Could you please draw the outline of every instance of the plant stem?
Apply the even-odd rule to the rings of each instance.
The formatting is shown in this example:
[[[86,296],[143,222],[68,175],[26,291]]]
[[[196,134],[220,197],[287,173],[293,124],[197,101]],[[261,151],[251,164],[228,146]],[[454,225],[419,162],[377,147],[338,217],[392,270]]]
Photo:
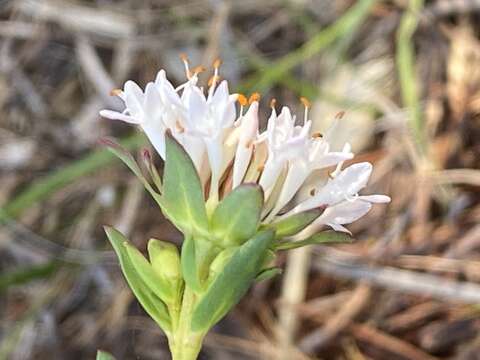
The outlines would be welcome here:
[[[173,360],[196,360],[201,349],[202,343],[205,333],[203,332],[192,332],[191,327],[191,319],[195,301],[195,295],[191,289],[186,285],[184,292],[181,310],[179,315],[178,326],[174,331],[169,340],[169,345]]]

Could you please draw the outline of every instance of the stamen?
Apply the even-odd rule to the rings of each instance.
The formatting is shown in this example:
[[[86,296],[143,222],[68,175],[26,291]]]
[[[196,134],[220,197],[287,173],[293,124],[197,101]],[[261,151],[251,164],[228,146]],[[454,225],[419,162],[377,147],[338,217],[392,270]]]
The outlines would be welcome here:
[[[195,67],[190,71],[195,75],[196,75],[205,71],[206,71],[206,68],[204,66],[200,65]]]
[[[316,132],[312,134],[312,138],[316,139],[317,138],[322,138],[323,136],[323,134],[319,132]]]
[[[249,105],[256,101],[258,102],[259,101],[261,97],[260,93],[256,92],[255,92],[250,95],[252,96],[250,96],[248,101]]]
[[[186,76],[189,81],[191,78],[191,72],[189,66],[189,61],[187,56],[185,53],[181,53],[180,56],[180,58],[184,64]]]
[[[301,101],[305,108],[304,117],[304,125],[308,120],[308,113],[309,109],[311,106],[311,102],[305,97],[300,97],[300,101]]]
[[[122,92],[122,90],[120,89],[112,89],[109,94],[111,96],[119,96]]]
[[[221,80],[221,77],[218,75],[214,75],[210,77],[208,81],[207,85],[210,87],[214,86],[217,82]]]
[[[304,106],[304,107],[309,108],[311,107],[311,103],[307,98],[302,96],[301,98],[300,96],[300,100]]]
[[[275,109],[275,108],[277,101],[275,98],[272,98],[270,102],[270,108]]]
[[[212,96],[215,89],[217,83],[220,79],[219,72],[219,67],[221,66],[222,62],[220,58],[218,58],[213,62],[214,72],[213,76],[209,79],[208,83],[209,89],[209,98]]]
[[[237,97],[237,100],[242,107],[247,105],[248,104],[248,100],[244,94],[239,93]]]
[[[213,63],[214,70],[215,69],[217,69],[222,65],[223,61],[222,62],[221,58],[216,58]]]

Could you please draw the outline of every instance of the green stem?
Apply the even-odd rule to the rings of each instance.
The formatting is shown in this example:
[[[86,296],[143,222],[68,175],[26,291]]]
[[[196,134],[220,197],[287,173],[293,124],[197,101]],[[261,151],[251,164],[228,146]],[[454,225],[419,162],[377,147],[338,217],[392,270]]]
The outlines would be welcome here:
[[[195,303],[195,295],[193,291],[186,286],[184,292],[181,310],[179,316],[178,325],[172,334],[169,340],[169,345],[173,360],[196,360],[200,351],[205,333],[203,332],[191,332],[191,319]]]

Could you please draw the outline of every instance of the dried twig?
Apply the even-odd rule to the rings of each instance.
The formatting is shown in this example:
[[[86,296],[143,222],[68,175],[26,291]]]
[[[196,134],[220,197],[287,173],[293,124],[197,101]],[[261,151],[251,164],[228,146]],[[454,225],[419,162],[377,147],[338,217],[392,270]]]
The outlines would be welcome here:
[[[328,343],[330,341],[351,322],[356,315],[367,305],[370,294],[370,287],[364,284],[360,284],[354,291],[352,295],[346,303],[342,306],[340,310],[329,319],[324,326],[310,333],[302,339],[299,346],[304,351],[308,353],[312,353]]]
[[[429,296],[446,301],[457,301],[467,303],[476,304],[480,302],[480,285],[469,282],[460,282],[443,278],[439,276],[398,269],[390,267],[370,266],[355,260],[354,257],[337,250],[329,248],[322,248],[322,251],[313,264],[314,267],[321,271],[340,277],[344,278],[364,281],[371,284],[388,288],[394,290],[406,292],[425,296]]]

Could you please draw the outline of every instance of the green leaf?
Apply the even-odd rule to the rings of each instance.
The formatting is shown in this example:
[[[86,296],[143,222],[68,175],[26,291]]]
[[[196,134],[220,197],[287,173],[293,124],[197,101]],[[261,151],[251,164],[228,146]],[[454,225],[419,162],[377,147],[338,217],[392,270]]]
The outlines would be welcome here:
[[[271,267],[273,268],[268,268],[263,270],[256,276],[255,281],[259,282],[267,280],[273,278],[273,277],[282,273],[282,269],[281,269],[277,267]]]
[[[207,330],[222,318],[232,307],[238,303],[242,296],[246,293],[262,266],[268,248],[273,240],[274,234],[273,230],[265,230],[257,234],[238,248],[216,278],[211,284],[203,296],[199,298],[199,301],[193,312],[192,319],[192,331]]]
[[[263,205],[263,192],[260,186],[256,184],[244,184],[239,186],[229,193],[216,208],[212,216],[211,223],[211,230],[220,240],[224,245],[229,246],[241,244],[253,236],[257,230],[260,222],[260,218]]]
[[[124,243],[128,241],[120,232],[113,228],[105,226],[104,229],[118,257],[124,275],[131,289],[140,303],[146,311],[166,333],[171,330],[171,320],[166,306],[161,299],[154,294],[139,275],[131,261]]]
[[[291,236],[296,234],[305,228],[309,225],[321,215],[327,207],[323,206],[309,210],[292,215],[287,218],[273,223],[269,226],[275,230],[275,237],[278,239],[285,237]]]
[[[96,360],[115,360],[115,359],[111,354],[104,351],[99,350],[97,351]]]
[[[195,243],[192,236],[185,236],[182,246],[181,260],[182,272],[185,282],[190,288],[197,292],[202,290],[200,281],[198,267],[196,258]]]
[[[112,140],[107,138],[103,138],[100,142],[111,152],[121,160],[134,174],[141,182],[145,188],[159,205],[161,207],[163,207],[162,201],[159,193],[153,189],[149,182],[144,176],[141,170],[132,155],[124,148],[119,144]]]
[[[203,192],[200,180],[192,161],[181,145],[175,140],[171,134],[167,132],[166,137],[166,156],[163,181],[163,188],[164,192],[162,197],[165,213],[174,224],[185,233],[191,234],[196,232],[207,233],[208,229],[208,223]]]
[[[126,247],[127,255],[129,256],[130,260],[139,276],[150,290],[163,301],[168,304],[173,303],[176,299],[176,289],[172,288],[171,283],[170,283],[156,273],[152,266],[140,252],[138,249],[126,242],[122,245]]]
[[[321,244],[326,243],[349,243],[353,241],[353,238],[349,235],[345,233],[341,232],[329,231],[325,231],[314,235],[304,240],[300,241],[287,241],[281,242],[275,245],[275,250],[288,250],[297,248],[309,245]]]

